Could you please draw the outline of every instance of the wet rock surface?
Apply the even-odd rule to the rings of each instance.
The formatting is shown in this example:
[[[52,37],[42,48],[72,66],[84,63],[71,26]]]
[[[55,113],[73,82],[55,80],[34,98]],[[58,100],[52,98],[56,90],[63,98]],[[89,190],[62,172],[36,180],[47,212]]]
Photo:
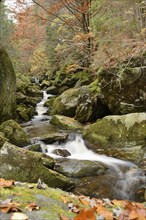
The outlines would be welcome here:
[[[121,159],[130,160],[138,163],[142,160],[143,160],[145,152],[145,142],[146,120],[146,113],[133,113],[129,114],[120,116],[114,115],[116,116],[107,116],[100,120],[97,120],[97,122],[92,124],[93,125],[87,125],[84,129],[83,133],[83,137],[91,143],[90,147],[96,152],[105,154],[109,156],[113,156],[117,157]]]
[[[107,168],[107,167],[96,161],[92,162],[94,161],[81,160],[71,159],[56,159],[57,163],[55,166],[56,167],[55,169],[60,173],[61,173],[66,176],[70,177],[74,177],[79,178],[89,176],[97,176],[105,173]]]
[[[57,187],[63,189],[67,189],[75,185],[66,177],[52,170],[54,166],[55,162],[54,159],[44,154],[36,152],[28,151],[25,149],[19,148],[7,142],[5,142],[3,146],[1,148],[1,159],[0,164],[1,170],[1,177],[7,179],[14,179],[18,181],[29,182],[37,182],[39,178],[43,181],[49,186],[56,188]]]

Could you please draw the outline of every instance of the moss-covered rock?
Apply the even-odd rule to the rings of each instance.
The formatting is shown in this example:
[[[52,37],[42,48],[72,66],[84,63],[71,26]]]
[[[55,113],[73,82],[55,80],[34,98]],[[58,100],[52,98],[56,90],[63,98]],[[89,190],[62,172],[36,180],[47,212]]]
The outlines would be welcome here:
[[[93,85],[89,84],[88,86],[83,86],[79,88],[71,88],[64,92],[54,100],[50,110],[49,109],[49,113],[52,115],[56,115],[54,114],[62,115],[70,117],[75,117],[76,120],[82,123],[85,123],[89,121],[92,121],[105,116],[110,113],[109,109],[105,103],[104,102],[99,92],[98,85],[98,83],[97,83]]]
[[[33,97],[43,97],[43,93],[40,88],[40,86],[35,84],[30,84],[32,85],[29,85],[26,92],[28,96]]]
[[[79,88],[73,88],[71,89],[70,89],[66,91],[61,95],[54,100],[52,109],[51,114],[51,115],[60,114],[58,115],[63,115],[71,117],[74,117],[76,109],[78,103],[79,95]]]
[[[31,106],[29,106],[29,107],[22,103],[21,102],[18,106],[17,104],[17,116],[19,121],[24,121],[22,122],[27,121],[29,121],[30,120],[32,116],[36,114],[35,108]]]
[[[14,179],[19,181],[30,182],[37,182],[39,178],[49,186],[56,188],[68,189],[69,187],[73,186],[73,183],[69,181],[66,177],[52,170],[54,166],[55,162],[52,158],[44,154],[37,152],[28,151],[25,149],[19,148],[7,142],[2,146],[1,151],[1,159],[0,163],[1,171],[1,177],[7,179]]]
[[[135,67],[120,66],[120,67],[115,69],[103,70],[99,75],[99,80],[101,84],[101,92],[104,96],[105,101],[108,106],[110,110],[113,114],[125,114],[137,112],[142,112],[146,111],[146,100],[145,96],[146,92],[146,66],[140,67]]]
[[[70,203],[78,205],[82,209],[83,205],[76,196],[63,191],[59,189],[55,189],[48,187],[44,190],[37,189],[37,185],[35,184],[31,184],[21,183],[21,184],[11,188],[5,188],[1,189],[1,193],[0,202],[4,201],[9,198],[13,197],[13,201],[20,203],[20,208],[24,214],[25,213],[29,218],[29,219],[34,220],[38,219],[39,220],[58,220],[60,219],[59,215],[61,214],[66,216],[70,218],[76,215],[75,213],[69,211],[68,203],[64,204],[62,198],[64,197],[68,201],[70,201]],[[34,210],[31,212],[25,208],[30,202],[34,202],[41,208],[38,210]],[[1,219],[6,220],[10,219],[12,214],[11,213],[5,214],[6,213],[1,213]],[[29,185],[33,187],[33,190],[28,187]]]
[[[12,120],[8,120],[8,121],[3,122],[0,127],[0,132],[2,132],[7,139],[13,144],[14,144],[18,146],[24,146],[29,144],[30,142],[26,134],[22,128],[16,121]]]
[[[53,131],[49,133],[44,135],[40,135],[38,139],[46,143],[46,144],[50,144],[57,141],[65,141],[67,138],[68,134],[64,132],[62,132],[54,131],[53,133]]]
[[[79,178],[89,176],[94,176],[99,175],[104,174],[107,168],[98,162],[94,161],[82,160],[71,159],[73,160],[67,159],[58,159],[57,162],[56,170],[60,173],[61,173],[66,176],[75,178]]]
[[[15,118],[16,114],[16,78],[14,70],[10,59],[8,55],[4,49],[0,47],[0,123],[1,123],[6,120],[13,118]]]
[[[82,124],[81,124],[74,119],[72,118],[60,115],[53,115],[50,121],[50,123],[51,123],[57,126],[58,127],[65,129],[76,130],[82,129]]]
[[[92,145],[93,150],[100,152],[99,150],[101,149],[101,152],[107,154],[105,155],[115,156],[126,160],[127,159],[132,160],[136,162],[140,162],[144,155],[145,149],[145,143],[146,121],[146,113],[133,113],[129,114],[120,116],[116,115],[112,116],[107,116],[93,124],[85,126],[84,128],[83,135],[85,139],[89,141]]]
[[[92,75],[88,70],[84,70],[84,69],[75,64],[67,66],[61,68],[61,69],[56,72],[55,80],[53,81],[52,85],[56,87],[58,91],[58,94],[60,94],[70,88],[73,88],[76,84],[80,86],[89,84],[91,81]]]
[[[8,142],[8,139],[4,137],[4,135],[1,131],[0,134],[0,149],[7,140]]]

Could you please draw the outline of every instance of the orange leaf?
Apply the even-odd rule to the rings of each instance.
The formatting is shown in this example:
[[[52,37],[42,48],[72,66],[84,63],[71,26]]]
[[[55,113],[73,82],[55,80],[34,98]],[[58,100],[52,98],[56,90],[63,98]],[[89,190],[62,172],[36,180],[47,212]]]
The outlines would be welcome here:
[[[85,208],[86,209],[82,209],[79,214],[75,217],[74,216],[74,220],[96,220],[96,217],[94,213],[96,209],[94,208],[93,208],[89,210]]]
[[[62,197],[61,195],[61,198],[64,204],[68,203],[68,201],[67,197],[63,195]]]
[[[13,184],[14,186],[14,180],[6,180],[2,178],[0,178],[0,188],[8,188],[12,186]]]
[[[128,219],[131,220],[138,220],[138,215],[136,211],[134,210],[132,210],[129,215]]]
[[[33,202],[33,203],[28,204],[26,207],[26,209],[30,210],[29,211],[37,210],[41,207],[37,206],[37,204]]]
[[[87,198],[83,199],[79,198],[81,199],[79,199],[82,204],[87,206],[91,205],[90,204],[89,200],[85,199]]]
[[[98,215],[103,215],[105,220],[113,220],[113,213],[111,212],[101,205],[99,205],[96,207],[96,211]]]

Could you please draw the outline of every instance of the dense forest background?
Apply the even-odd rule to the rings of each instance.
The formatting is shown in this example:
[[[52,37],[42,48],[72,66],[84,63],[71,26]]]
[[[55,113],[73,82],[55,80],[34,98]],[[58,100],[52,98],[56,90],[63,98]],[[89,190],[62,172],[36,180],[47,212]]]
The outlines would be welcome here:
[[[130,59],[134,56],[141,54],[145,47],[146,32],[145,23],[146,22],[145,1],[139,0],[83,0],[79,1],[75,0],[37,0],[33,0],[32,2],[24,0],[17,0],[15,5],[11,3],[8,8],[9,1],[0,1],[0,10],[1,30],[0,43],[6,48],[9,53],[16,72],[25,74],[36,75],[42,74],[59,69],[63,66],[67,66],[69,69],[84,68],[89,68],[94,75],[99,68],[107,68],[118,65],[118,64],[126,59]]]

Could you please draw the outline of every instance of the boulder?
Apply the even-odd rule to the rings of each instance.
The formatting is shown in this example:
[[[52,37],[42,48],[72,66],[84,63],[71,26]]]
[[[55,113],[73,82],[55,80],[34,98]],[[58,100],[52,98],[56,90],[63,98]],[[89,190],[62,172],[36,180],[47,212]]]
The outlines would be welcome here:
[[[28,96],[33,97],[38,97],[42,98],[43,97],[43,93],[40,88],[40,86],[35,84],[30,84],[32,85],[29,85],[26,92]]]
[[[47,94],[57,95],[58,93],[58,91],[57,87],[53,86],[51,86],[46,89]]]
[[[66,176],[74,178],[79,178],[89,176],[95,176],[99,175],[104,174],[107,168],[105,166],[98,162],[94,161],[83,160],[69,159],[57,159],[57,164],[55,166],[55,170],[56,168],[57,172],[61,173]]]
[[[105,102],[108,106],[110,110],[113,114],[125,114],[138,112],[142,112],[146,111],[146,66],[134,67],[125,67],[125,66],[118,69],[111,69],[102,71],[99,75],[99,79],[101,84],[101,92],[104,96]]]
[[[70,89],[66,91],[54,100],[52,109],[51,114],[52,115],[58,114],[67,116],[72,117],[74,117],[77,105],[78,105],[79,95],[79,88],[73,88],[71,89]]]
[[[71,154],[68,150],[64,149],[55,149],[52,153],[62,157],[67,157],[71,155]]]
[[[13,144],[14,144],[18,146],[24,146],[29,144],[30,142],[26,134],[22,128],[16,121],[12,120],[8,120],[8,121],[3,122],[0,127],[0,132],[2,132],[7,139]]]
[[[0,149],[7,140],[8,142],[8,139],[4,137],[4,135],[1,131],[0,134]]]
[[[22,103],[21,102],[18,106],[17,104],[17,116],[19,120],[20,121],[24,121],[22,122],[27,121],[29,121],[32,117],[32,116],[36,114],[36,111],[34,107],[30,106],[29,107]]]
[[[146,113],[132,113],[124,115],[120,116],[116,115],[111,116],[107,116],[102,119],[97,120],[96,123],[94,123],[90,125],[85,126],[83,130],[83,137],[91,144],[89,144],[92,149],[97,152],[97,151],[110,156],[115,156],[119,158],[127,160],[131,160],[139,163],[143,157],[144,155],[146,145],[145,144],[146,119]]]
[[[74,119],[72,118],[60,115],[53,115],[50,121],[50,123],[55,125],[61,128],[66,129],[74,130],[78,130],[82,129],[82,124],[81,124]]]
[[[56,72],[55,80],[53,81],[52,85],[56,87],[58,91],[58,94],[60,94],[70,88],[72,88],[76,85],[78,85],[80,86],[89,84],[91,81],[92,76],[90,72],[89,74],[89,71],[81,69],[83,68],[75,64],[72,65],[66,66],[61,68],[61,69]]]
[[[0,123],[1,123],[6,120],[13,118],[15,118],[16,114],[16,78],[14,70],[10,59],[7,53],[4,49],[0,47]]]
[[[103,99],[99,91],[99,88],[98,83],[93,82],[95,83],[92,83],[87,86],[83,86],[79,88],[71,88],[64,92],[54,100],[50,110],[49,109],[49,113],[52,115],[56,115],[54,114],[62,115],[70,117],[75,117],[76,120],[82,123],[85,123],[89,121],[92,121],[105,116],[111,113],[107,105],[105,104]]]
[[[37,152],[28,151],[25,149],[19,148],[7,142],[2,146],[1,151],[1,159],[0,164],[1,170],[1,177],[5,179],[13,179],[18,181],[27,182],[37,182],[39,178],[49,186],[51,187],[58,188],[67,189],[74,185],[73,184],[73,183],[68,180],[68,178],[52,170],[54,166],[55,162],[52,158],[44,154]]]
[[[49,144],[50,144],[57,141],[63,141],[67,139],[68,134],[64,132],[53,132],[53,131],[48,134],[41,135],[40,137],[34,139],[37,139],[44,142],[44,143]]]

